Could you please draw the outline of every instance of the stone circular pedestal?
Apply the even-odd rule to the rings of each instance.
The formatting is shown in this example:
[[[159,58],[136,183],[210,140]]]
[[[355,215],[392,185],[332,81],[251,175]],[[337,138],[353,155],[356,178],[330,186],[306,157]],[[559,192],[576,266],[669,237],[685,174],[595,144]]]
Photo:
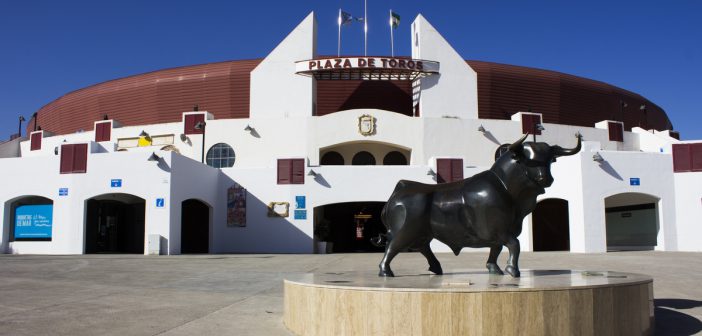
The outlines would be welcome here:
[[[604,271],[546,270],[522,270],[521,277],[490,275],[484,270],[454,270],[442,275],[397,273],[397,278],[379,278],[375,272],[348,272],[307,274],[284,282],[284,323],[289,330],[298,335],[631,335],[653,334],[654,317],[652,279],[645,275]]]

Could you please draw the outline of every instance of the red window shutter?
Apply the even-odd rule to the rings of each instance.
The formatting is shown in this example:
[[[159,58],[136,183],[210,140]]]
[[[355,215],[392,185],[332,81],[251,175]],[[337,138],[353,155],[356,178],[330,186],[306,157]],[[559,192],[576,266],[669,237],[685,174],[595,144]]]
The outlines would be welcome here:
[[[702,171],[702,143],[696,143],[690,145],[691,166],[691,170],[694,171]]]
[[[87,152],[88,148],[87,144],[76,144],[72,146],[74,146],[73,161],[73,173],[87,173]]]
[[[612,122],[608,122],[609,138],[610,141],[614,141],[623,142],[623,125],[620,123]]]
[[[294,184],[304,184],[304,159],[292,159],[292,176],[291,183]]]
[[[522,134],[532,134],[541,135],[541,130],[536,129],[535,125],[541,123],[541,116],[539,115],[526,114],[522,114]]]
[[[451,166],[451,159],[437,159],[437,183],[447,183],[452,181]]]
[[[691,171],[692,165],[691,163],[690,146],[689,144],[673,144],[672,147],[673,156],[674,172],[686,172]]]
[[[292,163],[290,159],[278,159],[277,176],[277,184],[290,184],[292,179],[291,176]]]
[[[461,159],[454,159],[452,160],[451,161],[451,182],[459,181],[463,179],[463,160]]]
[[[60,167],[60,174],[68,174],[73,172],[74,152],[74,146],[72,145],[66,144],[61,146]]]
[[[204,114],[193,114],[189,115],[186,115],[184,119],[184,134],[188,135],[189,134],[203,134],[203,129],[199,129],[201,130],[195,129],[195,125],[199,122],[203,122],[205,121],[204,116]]]
[[[35,133],[31,134],[30,141],[30,150],[32,151],[41,149],[42,136],[42,132],[37,132],[39,133]]]
[[[101,123],[97,123],[95,126],[95,142],[110,141],[111,139],[111,122],[105,122]]]

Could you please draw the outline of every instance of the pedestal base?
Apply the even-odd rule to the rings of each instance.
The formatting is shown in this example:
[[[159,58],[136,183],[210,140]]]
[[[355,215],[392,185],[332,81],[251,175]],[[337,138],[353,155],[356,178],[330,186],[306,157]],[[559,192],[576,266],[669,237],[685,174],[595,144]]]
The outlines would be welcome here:
[[[522,270],[522,278],[490,275],[485,271],[470,270],[459,270],[442,275],[416,274],[387,278],[378,277],[375,273],[348,272],[307,274],[297,279],[284,280],[284,322],[288,329],[298,335],[632,335],[653,334],[653,298],[652,279],[645,275],[614,272],[557,270],[539,271]]]

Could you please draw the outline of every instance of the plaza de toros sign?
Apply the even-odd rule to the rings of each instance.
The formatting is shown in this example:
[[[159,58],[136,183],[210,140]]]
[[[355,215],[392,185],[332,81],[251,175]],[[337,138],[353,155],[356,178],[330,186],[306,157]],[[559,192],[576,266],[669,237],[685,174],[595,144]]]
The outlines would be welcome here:
[[[318,79],[384,79],[389,80],[396,79],[400,80],[405,79],[412,79],[438,73],[439,71],[439,62],[404,58],[382,57],[339,57],[337,58],[325,58],[300,61],[296,62],[296,73],[303,75],[313,76]]]

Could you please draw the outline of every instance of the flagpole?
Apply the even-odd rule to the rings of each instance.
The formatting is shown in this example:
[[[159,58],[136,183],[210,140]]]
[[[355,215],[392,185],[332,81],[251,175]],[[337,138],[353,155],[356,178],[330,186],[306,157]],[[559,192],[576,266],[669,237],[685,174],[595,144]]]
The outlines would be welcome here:
[[[338,24],[338,49],[337,56],[340,57],[340,49],[341,43],[340,45],[341,31],[341,19],[342,21],[341,14],[341,8],[339,9]]]
[[[390,8],[390,13],[389,22],[391,37],[391,57],[394,57],[394,41],[393,26],[392,11]]]
[[[367,56],[367,33],[368,27],[367,23],[368,19],[367,10],[367,0],[364,0],[364,56]]]

